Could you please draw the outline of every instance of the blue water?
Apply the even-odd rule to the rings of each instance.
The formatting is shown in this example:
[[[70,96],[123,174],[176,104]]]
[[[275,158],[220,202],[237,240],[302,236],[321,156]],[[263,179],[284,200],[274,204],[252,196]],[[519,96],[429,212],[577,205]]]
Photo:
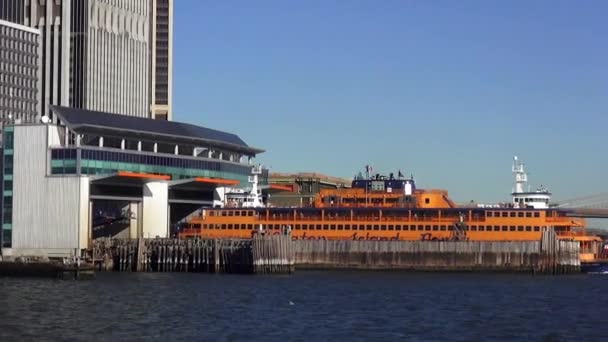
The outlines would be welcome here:
[[[253,276],[190,274],[99,274],[96,280],[79,282],[38,279],[0,278],[0,341],[53,341],[57,340],[98,341],[156,340],[161,341],[257,340],[261,341],[356,340],[448,340],[452,341],[521,340],[544,341],[608,341],[608,276],[564,276],[560,277],[524,275],[357,272],[300,272],[290,276]]]

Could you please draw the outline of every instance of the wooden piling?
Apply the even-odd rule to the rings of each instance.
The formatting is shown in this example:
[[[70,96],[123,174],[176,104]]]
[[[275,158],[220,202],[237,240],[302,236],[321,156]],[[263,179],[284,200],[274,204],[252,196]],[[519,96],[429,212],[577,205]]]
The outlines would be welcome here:
[[[559,239],[552,228],[543,232],[541,241],[389,241],[365,240],[293,240],[289,234],[267,235],[255,234],[252,239],[194,239],[190,240],[170,239],[100,239],[94,241],[91,254],[99,270],[167,272],[256,273],[260,274],[279,273],[292,273],[297,268],[334,269],[338,268],[423,270],[436,271],[510,271],[552,274],[574,273],[580,271],[579,248],[578,242]]]

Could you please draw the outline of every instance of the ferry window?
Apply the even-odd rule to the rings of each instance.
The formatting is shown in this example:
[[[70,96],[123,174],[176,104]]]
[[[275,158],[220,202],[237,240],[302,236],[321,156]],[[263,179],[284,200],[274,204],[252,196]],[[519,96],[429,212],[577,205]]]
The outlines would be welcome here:
[[[510,217],[516,217],[516,212],[510,212]]]
[[[387,230],[387,226],[385,225],[381,225],[380,228],[382,230]]]
[[[245,224],[241,224],[241,228],[242,230],[246,230],[247,229],[247,225]]]
[[[347,230],[351,230],[351,225],[344,225],[344,229]]]
[[[517,215],[518,213],[518,217],[524,217],[524,213],[522,212],[518,212]]]
[[[430,225],[426,225],[425,228],[425,230],[430,231],[431,230],[431,226]]]
[[[423,231],[424,230],[424,226],[420,225],[418,225],[417,228],[418,231]]]
[[[325,224],[323,226],[323,230],[329,230],[329,225]]]
[[[233,211],[229,211],[228,214],[228,216],[234,216],[234,212]]]
[[[493,212],[489,211],[487,212],[486,213],[487,218],[488,217],[492,217],[493,216]]]
[[[510,226],[510,231],[516,231],[516,227],[514,226]]]
[[[429,204],[430,203],[430,199],[429,198],[425,198],[425,204]]]
[[[236,211],[235,213],[234,211],[234,216],[240,216],[240,211]]]
[[[395,230],[400,231],[402,230],[402,226],[400,225],[395,225]]]
[[[373,230],[379,230],[379,225],[374,225],[373,228]]]
[[[215,211],[209,211],[209,216],[215,216]]]
[[[534,231],[538,232],[539,230],[540,232],[540,227],[538,226],[534,226]]]
[[[226,225],[222,224],[221,227],[221,229],[226,229]]]
[[[508,231],[508,227],[506,226],[502,226],[502,231]]]
[[[248,231],[249,230],[253,230],[253,225],[249,224],[247,226]]]
[[[317,223],[316,228],[317,230],[321,230],[322,229],[322,225],[318,224]],[[312,230],[312,227],[311,228]]]
[[[233,225],[232,224],[228,224],[228,229],[233,229]]]
[[[394,225],[388,225],[388,230],[392,231],[393,229],[394,231]]]
[[[301,225],[297,224],[294,226],[295,230],[300,230],[301,229]]]
[[[358,230],[365,230],[365,225],[360,224],[358,227]]]
[[[434,232],[435,231],[439,230],[439,227],[436,225],[435,224],[432,228]]]
[[[227,215],[226,211],[222,211],[221,214],[221,216],[226,216]]]
[[[502,212],[502,217],[508,217],[508,212]]]
[[[371,225],[367,225],[366,228],[366,230],[372,230],[372,226]]]
[[[485,231],[485,229],[486,231],[485,226],[479,226],[478,230],[481,231]],[[490,230],[489,228],[488,231]]]
[[[336,225],[332,224],[331,226],[330,224],[330,229],[332,230],[336,230]]]
[[[540,217],[540,213],[538,212],[534,212],[534,217],[536,218]]]
[[[441,225],[440,228],[441,231],[446,231],[447,227],[445,225]]]
[[[530,226],[526,226],[526,231],[530,232],[531,230],[532,232],[532,227]]]
[[[526,212],[526,217],[529,217],[527,218],[532,217],[532,213],[530,212]]]
[[[524,227],[522,226],[518,226],[517,230],[520,231],[524,231]]]
[[[341,225],[337,225],[337,229],[339,230],[343,230],[344,229],[343,225],[339,224]]]
[[[477,231],[477,226],[471,226],[470,229],[472,231]]]
[[[500,231],[501,227],[500,229],[500,226],[494,226],[493,230],[496,231]]]

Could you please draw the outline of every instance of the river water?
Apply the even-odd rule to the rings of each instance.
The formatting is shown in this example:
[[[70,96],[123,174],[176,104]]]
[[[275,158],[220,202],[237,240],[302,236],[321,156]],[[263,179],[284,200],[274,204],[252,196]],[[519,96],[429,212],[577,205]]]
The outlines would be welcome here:
[[[0,278],[0,341],[128,341],[132,340],[183,341],[251,340],[270,341],[299,341],[322,340],[349,341],[423,340],[478,341],[496,340],[571,341],[608,341],[608,276],[595,275],[551,276],[451,273],[360,272],[324,272],[300,271],[290,276],[272,276],[142,273],[138,274],[112,273],[98,274],[95,280],[78,282],[41,279]]]

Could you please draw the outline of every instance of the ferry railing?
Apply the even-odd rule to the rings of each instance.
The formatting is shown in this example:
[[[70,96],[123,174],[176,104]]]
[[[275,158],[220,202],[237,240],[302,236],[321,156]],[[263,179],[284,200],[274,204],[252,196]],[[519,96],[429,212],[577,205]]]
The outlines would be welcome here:
[[[547,222],[571,222],[572,218],[570,217],[546,217],[545,220]]]
[[[385,216],[381,217],[377,216],[333,216],[325,215],[324,217],[318,216],[313,216],[287,215],[284,214],[280,215],[273,215],[268,217],[268,221],[318,221],[337,222],[341,221],[346,222],[412,222],[416,223],[420,222],[445,223],[452,223],[458,221],[460,218],[451,216],[447,217],[416,217],[412,216],[411,219],[407,216]],[[464,220],[467,222],[481,223],[486,222],[486,218],[473,218],[470,220]],[[266,220],[265,216],[255,216],[256,221],[264,221]],[[564,222],[564,220],[557,219],[550,222]]]

